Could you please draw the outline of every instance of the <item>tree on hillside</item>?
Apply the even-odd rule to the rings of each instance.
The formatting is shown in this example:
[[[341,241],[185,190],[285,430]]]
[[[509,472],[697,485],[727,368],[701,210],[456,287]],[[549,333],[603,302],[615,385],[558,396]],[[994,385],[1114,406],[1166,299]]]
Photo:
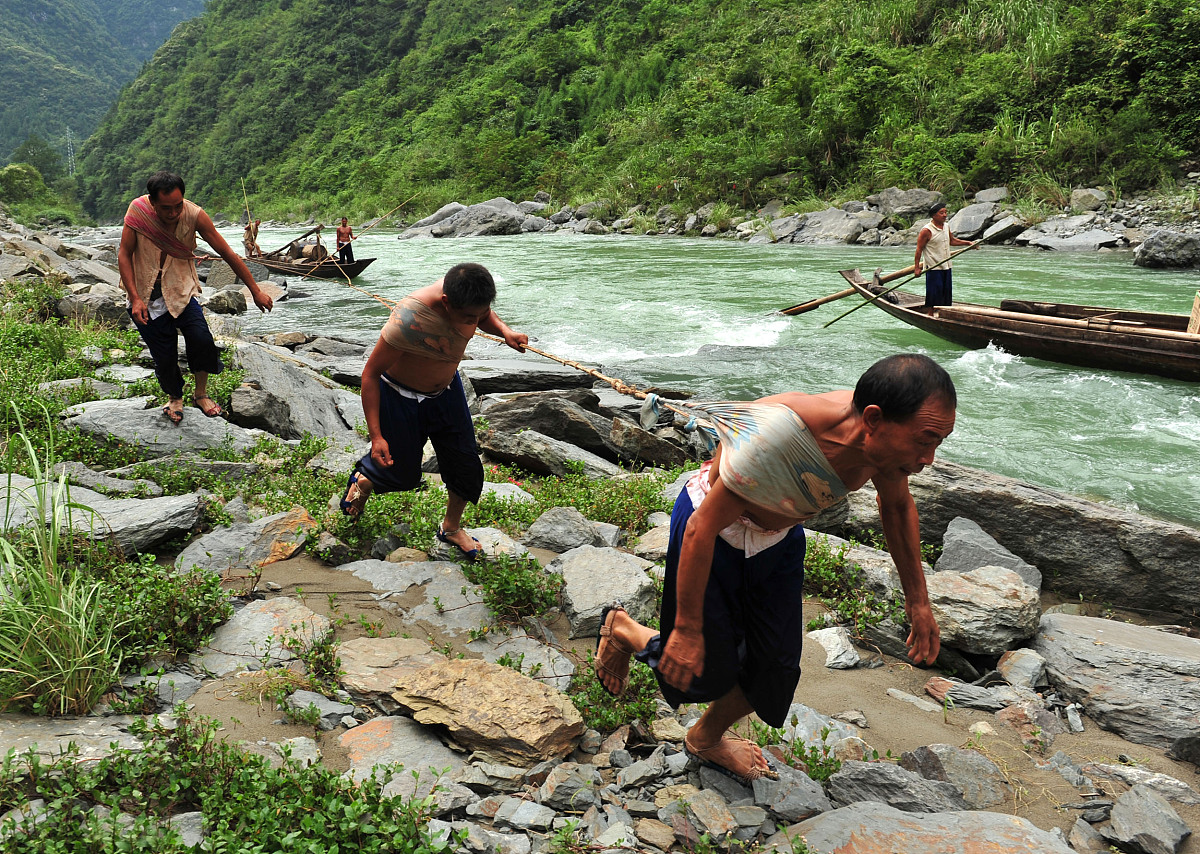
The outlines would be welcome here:
[[[31,165],[39,172],[46,183],[52,183],[64,174],[61,155],[44,139],[36,134],[30,134],[22,144],[15,149],[10,159],[10,163],[23,163]]]

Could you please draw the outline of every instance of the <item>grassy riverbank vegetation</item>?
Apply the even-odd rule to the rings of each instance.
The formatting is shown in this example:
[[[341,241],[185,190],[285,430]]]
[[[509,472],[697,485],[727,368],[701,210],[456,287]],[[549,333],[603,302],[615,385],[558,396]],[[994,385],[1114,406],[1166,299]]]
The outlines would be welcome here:
[[[634,203],[697,205],[711,200],[747,209],[776,196],[795,204],[859,197],[889,185],[933,187],[954,197],[1004,182],[1019,196],[1057,206],[1078,184],[1104,184],[1118,191],[1167,181],[1200,140],[1200,88],[1196,85],[1200,8],[1188,0],[881,0],[877,3],[764,0],[601,0],[595,2],[436,0],[423,4],[305,0],[258,4],[212,0],[203,16],[181,25],[127,89],[84,149],[82,182],[85,207],[102,218],[118,216],[148,173],[167,164],[188,176],[190,195],[214,209],[240,209],[240,178],[246,178],[256,213],[288,217],[380,214],[412,196],[404,215],[422,213],[448,200],[477,201],[498,194],[520,199],[542,189],[563,202],[605,198],[619,211]]]

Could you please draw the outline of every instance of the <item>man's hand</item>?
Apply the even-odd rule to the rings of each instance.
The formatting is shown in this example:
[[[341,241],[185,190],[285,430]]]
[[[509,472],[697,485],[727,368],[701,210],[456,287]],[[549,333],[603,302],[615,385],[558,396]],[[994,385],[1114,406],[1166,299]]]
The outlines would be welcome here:
[[[371,440],[371,457],[380,465],[384,467],[390,467],[393,462],[388,443],[383,437],[376,437]]]
[[[940,649],[940,631],[928,602],[920,605],[906,605],[906,611],[911,628],[906,644],[910,658],[917,664],[931,664],[937,659]]]
[[[150,319],[147,304],[138,297],[134,296],[130,300],[130,311],[133,318],[139,325],[145,325],[149,323]]]
[[[922,264],[918,261],[914,263],[913,272],[913,278],[920,276],[922,273]]]
[[[273,299],[258,286],[250,290],[254,304],[259,308],[261,312],[270,312],[273,307]]]
[[[520,352],[525,352],[525,347],[528,343],[529,339],[527,334],[514,332],[510,330],[504,334],[505,343],[511,348]]]
[[[673,629],[659,663],[658,670],[668,683],[682,691],[687,691],[693,680],[703,673],[705,658],[705,646],[703,633],[696,631]]]

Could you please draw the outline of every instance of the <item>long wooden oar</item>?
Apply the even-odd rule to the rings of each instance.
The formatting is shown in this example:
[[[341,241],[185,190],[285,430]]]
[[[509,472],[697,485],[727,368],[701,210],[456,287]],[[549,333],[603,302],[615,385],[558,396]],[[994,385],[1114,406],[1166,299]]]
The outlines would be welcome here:
[[[888,294],[921,275],[925,272],[923,270],[921,274],[915,273],[904,279],[896,285],[879,293],[857,305],[822,326],[822,328],[827,328],[850,314],[867,305],[873,303],[882,297]],[[980,243],[976,242],[952,253],[947,257],[947,261],[967,251],[976,247]]]
[[[849,288],[824,297],[812,300],[783,309],[777,313],[790,316],[805,313],[827,303],[852,295],[856,292],[854,288]],[[886,283],[913,272],[913,265],[910,266],[881,278],[880,283]]]

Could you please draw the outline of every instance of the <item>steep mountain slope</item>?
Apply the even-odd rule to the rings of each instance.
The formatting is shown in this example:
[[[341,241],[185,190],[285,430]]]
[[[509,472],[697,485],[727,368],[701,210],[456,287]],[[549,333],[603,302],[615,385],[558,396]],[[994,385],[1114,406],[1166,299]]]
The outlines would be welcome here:
[[[905,183],[939,187],[955,193],[1006,180],[1053,203],[1075,183],[1099,181],[1127,186],[1156,182],[1200,145],[1200,5],[1186,0],[800,0],[211,0],[205,14],[181,27],[145,68],[87,145],[84,203],[100,216],[116,216],[148,172],[169,165],[188,176],[190,194],[209,203],[236,205],[243,177],[263,208],[294,215],[335,209],[377,213],[416,193],[415,209],[445,200],[549,190],[558,198],[606,197],[615,203],[724,200],[750,205],[763,194],[785,193],[796,199]]]
[[[65,154],[65,134],[70,126],[78,145],[91,134],[116,99],[122,86],[136,76],[140,64],[165,40],[176,23],[203,10],[203,0],[0,0],[0,80],[5,81],[5,97],[0,102],[0,162],[6,162],[11,152],[31,134],[37,134]]]

